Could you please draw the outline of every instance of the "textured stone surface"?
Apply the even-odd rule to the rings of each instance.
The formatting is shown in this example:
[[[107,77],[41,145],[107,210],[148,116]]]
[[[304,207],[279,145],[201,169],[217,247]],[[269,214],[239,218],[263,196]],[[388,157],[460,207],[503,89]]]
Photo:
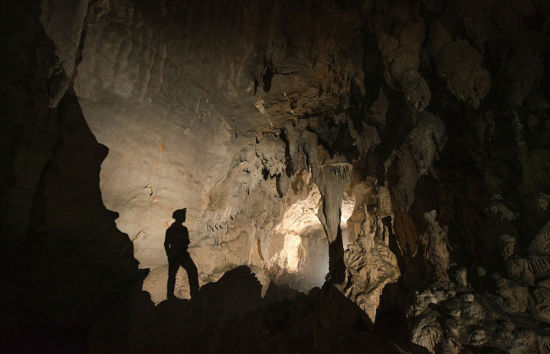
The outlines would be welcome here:
[[[108,152],[105,146],[99,144],[88,128],[73,90],[59,87],[59,80],[68,82],[62,64],[56,54],[55,48],[38,19],[40,3],[28,1],[23,3],[2,3],[3,25],[2,42],[9,55],[2,58],[2,106],[7,107],[2,135],[2,191],[1,195],[2,229],[2,283],[9,292],[2,292],[1,350],[6,352],[61,351],[83,351],[86,341],[87,331],[95,323],[124,307],[125,302],[139,286],[146,272],[138,271],[131,241],[115,227],[116,214],[106,209],[102,202],[99,187],[99,165]],[[66,63],[69,67],[75,65],[74,55],[71,62]],[[74,33],[74,38],[80,39],[80,33]]]
[[[425,34],[425,28],[424,19],[411,15],[415,6],[407,1],[398,1],[392,6],[381,6],[380,12],[375,15],[374,24],[378,40],[378,47],[383,57],[386,70],[385,75],[386,83],[391,87],[401,90],[406,100],[415,110],[422,111],[429,105],[431,97],[430,89],[424,78],[418,73],[420,62],[421,49]]]
[[[448,248],[447,231],[440,226],[436,220],[437,216],[436,211],[433,210],[424,214],[424,218],[427,224],[426,232],[421,236],[422,238],[420,242],[422,244],[424,251],[424,258],[433,265],[435,272],[436,281],[445,281],[449,280],[448,271],[450,260],[450,256]]]
[[[1,85],[5,123],[1,132],[1,179],[2,281],[10,291],[2,292],[2,343],[25,344],[17,350],[74,351],[116,352],[177,351],[184,342],[197,351],[248,350],[253,337],[258,351],[353,352],[358,348],[379,352],[459,352],[464,351],[549,352],[550,145],[548,51],[550,47],[550,5],[543,1],[350,1],[237,2],[225,1],[43,1],[2,3],[2,46]],[[164,301],[167,262],[162,245],[173,210],[187,206],[191,243],[189,251],[198,269],[202,296],[187,301],[185,272],[178,274],[178,300]],[[285,284],[305,292],[318,285],[306,295],[281,285]]]
[[[478,108],[482,99],[488,94],[491,84],[491,79],[490,72],[482,66],[483,58],[481,53],[470,45],[467,40],[461,39],[453,41],[443,24],[439,21],[434,21],[431,26],[431,45],[439,76],[445,80],[448,90],[454,94],[459,100],[466,102],[474,108]]]
[[[435,285],[416,296],[416,301],[411,309],[411,317],[415,319],[415,325],[412,335],[413,342],[426,348],[431,352],[459,353],[464,345],[494,347],[512,353],[536,353],[548,351],[549,337],[550,333],[546,330],[542,330],[534,319],[524,317],[520,314],[526,310],[526,303],[529,296],[526,288],[519,288],[503,280],[496,279],[498,294],[472,294],[468,288],[458,287],[453,283],[440,283]]]
[[[242,264],[264,265],[256,250],[260,238],[268,239],[270,235],[260,235],[266,226],[258,212],[266,208],[264,217],[277,217],[281,203],[276,197],[285,194],[289,183],[286,179],[285,144],[278,136],[276,126],[283,127],[291,114],[298,117],[317,111],[326,112],[337,109],[348,88],[344,83],[352,77],[356,57],[347,57],[344,62],[332,58],[356,43],[356,36],[346,37],[359,22],[347,21],[340,33],[328,32],[333,39],[316,40],[314,52],[303,57],[303,49],[310,44],[301,29],[319,25],[319,32],[328,31],[325,22],[335,21],[340,11],[330,14],[333,5],[309,7],[322,16],[308,14],[305,22],[300,14],[309,9],[287,5],[283,8],[258,2],[245,9],[235,4],[211,4],[203,6],[191,3],[166,9],[138,4],[101,2],[92,5],[86,28],[86,38],[75,84],[75,88],[92,131],[111,151],[102,166],[101,185],[105,205],[120,214],[116,225],[134,240],[137,258],[142,267],[159,267],[166,262],[162,242],[172,211],[179,207],[188,207],[191,251],[202,277],[219,276],[231,266]],[[297,10],[295,17],[285,18],[288,28],[281,33],[275,31],[269,40],[257,34],[264,24],[259,20],[268,10],[273,12],[269,19],[275,23],[283,19],[279,14]],[[229,244],[240,233],[229,225],[241,225],[246,216],[256,220],[256,226],[242,228],[244,245],[234,251]],[[339,224],[337,199],[330,216]],[[275,129],[275,135],[254,132]],[[218,17],[218,13],[230,13],[229,18]],[[213,24],[209,26],[195,26],[202,21]],[[299,160],[293,160],[294,168],[300,169]],[[235,254],[224,261],[214,260],[227,258],[227,252]]]
[[[354,190],[357,203],[351,218],[348,222],[348,227],[357,234],[356,239],[345,252],[344,257],[347,279],[342,292],[360,307],[369,317],[371,321],[375,321],[380,296],[384,287],[388,283],[394,282],[400,277],[400,271],[397,263],[397,259],[388,246],[392,226],[391,221],[392,215],[389,191],[385,188],[365,185],[357,185]],[[368,202],[374,197],[374,205]]]
[[[399,148],[394,150],[385,164],[388,178],[391,179],[392,187],[393,199],[401,209],[407,210],[414,201],[414,190],[420,177],[429,173],[435,159],[443,148],[447,138],[445,134],[445,125],[439,118],[427,112],[423,112],[417,124],[409,133],[405,141]]]
[[[55,43],[55,52],[60,65],[50,68],[50,80],[55,86],[52,87],[57,91],[52,91],[50,95],[50,107],[55,107],[69,86],[75,72],[76,61],[83,32],[84,21],[88,10],[89,0],[81,0],[68,2],[59,0],[43,0],[41,3],[41,13],[40,20],[48,37]]]

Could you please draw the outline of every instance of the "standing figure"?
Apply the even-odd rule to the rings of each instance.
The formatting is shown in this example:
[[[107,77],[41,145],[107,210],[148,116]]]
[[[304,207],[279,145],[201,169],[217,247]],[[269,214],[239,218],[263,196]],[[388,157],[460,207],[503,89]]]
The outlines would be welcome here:
[[[187,228],[182,224],[186,219],[186,208],[174,210],[172,217],[176,220],[166,231],[164,246],[169,262],[169,269],[167,285],[167,295],[168,299],[173,299],[177,271],[181,265],[187,271],[189,283],[191,297],[194,298],[197,293],[199,288],[198,283],[198,274],[197,269],[188,251],[189,242],[189,236]]]

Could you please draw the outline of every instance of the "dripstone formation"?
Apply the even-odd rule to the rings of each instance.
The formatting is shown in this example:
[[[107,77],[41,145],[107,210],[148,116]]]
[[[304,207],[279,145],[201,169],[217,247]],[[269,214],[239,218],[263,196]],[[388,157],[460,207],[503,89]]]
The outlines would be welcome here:
[[[3,2],[1,71],[2,125],[0,140],[2,303],[0,347],[8,352],[233,352],[254,352],[550,353],[550,2],[541,0],[487,1],[461,0],[344,0],[250,1],[194,0],[31,0]],[[168,264],[163,243],[175,209],[187,209],[188,251],[197,270],[200,290],[190,299],[189,281],[183,268],[176,274],[175,299],[166,299]]]

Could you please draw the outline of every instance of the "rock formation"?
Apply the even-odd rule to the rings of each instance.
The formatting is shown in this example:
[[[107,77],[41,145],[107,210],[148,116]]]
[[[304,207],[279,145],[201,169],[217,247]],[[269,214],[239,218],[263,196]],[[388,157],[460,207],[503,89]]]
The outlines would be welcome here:
[[[192,352],[243,351],[254,345],[261,352],[355,352],[362,349],[378,352],[550,352],[550,49],[550,6],[546,1],[402,0],[382,1],[330,0],[279,1],[157,0],[3,1],[1,83],[4,124],[0,137],[1,192],[0,199],[3,303],[0,345],[8,351],[173,352],[187,344]],[[188,209],[189,253],[198,270],[200,292],[191,300],[187,276],[181,269],[177,275],[175,299],[166,300],[168,263],[162,241],[175,209]]]
[[[343,290],[344,294],[359,306],[369,317],[374,322],[376,318],[376,311],[378,307],[380,296],[386,284],[397,281],[400,275],[396,257],[389,248],[389,239],[393,233],[392,224],[392,216],[390,195],[386,187],[377,187],[375,183],[369,187],[364,184],[355,187],[357,205],[348,223],[348,227],[355,233],[356,241],[348,247],[344,255],[347,279]]]

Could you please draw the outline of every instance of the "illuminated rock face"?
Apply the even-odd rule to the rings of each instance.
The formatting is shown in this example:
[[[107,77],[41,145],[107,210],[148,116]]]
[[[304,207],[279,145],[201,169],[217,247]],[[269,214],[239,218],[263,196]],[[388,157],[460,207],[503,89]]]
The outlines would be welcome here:
[[[86,36],[75,82],[75,90],[90,128],[99,141],[110,149],[101,169],[101,191],[106,207],[118,213],[117,228],[130,235],[140,267],[157,269],[167,263],[163,247],[164,233],[172,221],[172,210],[186,206],[191,241],[190,252],[198,268],[202,282],[214,281],[232,267],[243,264],[255,265],[278,279],[295,276],[296,286],[305,290],[314,285],[322,285],[327,269],[326,237],[323,230],[328,227],[330,241],[335,237],[339,221],[340,195],[328,206],[331,220],[323,227],[317,216],[320,194],[302,197],[313,206],[304,225],[287,225],[295,212],[287,194],[290,183],[296,183],[295,172],[312,168],[315,175],[323,160],[313,156],[318,147],[316,143],[307,146],[310,161],[301,163],[302,140],[298,141],[298,154],[288,157],[289,139],[296,129],[288,126],[288,122],[307,114],[325,114],[341,110],[343,99],[349,92],[348,82],[360,74],[358,52],[339,61],[333,59],[357,44],[358,36],[350,35],[359,25],[357,13],[337,33],[325,26],[337,22],[338,14],[331,14],[334,5],[315,9],[323,16],[302,15],[313,9],[292,6],[283,10],[258,0],[247,9],[235,4],[211,5],[195,7],[192,2],[167,11],[162,6],[152,8],[121,2],[99,2],[92,5],[86,24]],[[292,28],[280,33],[275,31],[269,40],[258,34],[262,27],[262,21],[253,20],[265,11],[275,11],[270,21],[285,21]],[[328,35],[306,36],[305,29],[317,24],[319,32]],[[329,200],[332,183],[320,181]],[[278,17],[277,13],[299,12],[293,18]],[[145,286],[159,287],[151,277]],[[216,15],[222,12],[233,14],[225,18]],[[201,20],[212,25],[198,27]],[[303,55],[313,44],[313,52]],[[309,188],[316,186],[309,177]],[[343,190],[345,182],[337,188]]]
[[[276,281],[285,282],[298,289],[306,291],[315,286],[322,286],[329,271],[329,259],[328,240],[319,218],[319,211],[322,206],[322,196],[310,173],[303,171],[296,176],[288,193],[283,207],[284,212],[269,239],[264,251],[267,256],[267,265],[268,273]],[[346,223],[351,214],[354,204],[354,200],[346,194],[346,199],[340,221],[340,226],[343,230],[347,230]]]
[[[365,93],[361,63],[361,38],[356,35],[361,22],[359,13],[334,4],[306,7],[288,5],[282,8],[259,1],[245,9],[235,4],[194,6],[192,2],[168,8],[125,3],[100,2],[92,4],[86,23],[86,36],[74,86],[85,116],[97,140],[109,148],[109,153],[101,167],[101,191],[106,207],[118,213],[117,227],[128,235],[134,244],[134,254],[141,267],[153,269],[143,287],[152,293],[155,302],[162,300],[167,261],[163,245],[165,229],[171,224],[173,210],[186,206],[191,241],[190,252],[198,270],[201,285],[213,281],[231,268],[244,264],[254,266],[258,275],[305,290],[322,285],[328,273],[333,273],[331,281],[343,282],[344,249],[360,241],[362,235],[381,241],[391,258],[386,236],[359,231],[364,221],[350,227],[346,219],[359,214],[351,188],[359,182],[353,179],[352,158],[325,145],[331,140],[337,150],[341,134],[347,134],[350,144],[356,146],[364,158],[381,142],[376,125],[385,125],[384,92],[376,89],[378,99],[370,110],[371,122],[354,123],[342,112],[349,108],[350,89]],[[396,170],[399,178],[393,191],[399,204],[410,205],[414,199],[414,189],[419,177],[427,172],[444,143],[442,123],[426,111],[417,127],[400,149],[391,154],[385,164],[388,171]],[[386,283],[396,281],[399,273],[392,257],[385,271],[368,275],[376,291],[364,284],[366,274],[346,276],[347,280],[361,285],[348,287],[348,296],[361,305],[373,320],[381,291]],[[387,64],[414,109],[423,110],[429,104],[429,95],[409,92],[408,71],[416,72],[418,64],[406,65],[406,57]],[[416,37],[406,38],[401,33],[403,48],[391,49],[401,53],[408,50],[416,56],[423,34],[422,24]],[[269,22],[286,24],[283,30],[274,30],[267,41],[261,33],[265,11],[272,12]],[[370,246],[354,257],[372,258]],[[378,47],[384,48],[384,33],[378,32]],[[432,136],[437,140],[427,146],[423,138]],[[316,36],[305,36],[312,28],[317,28]],[[343,13],[348,17],[344,24],[338,20]],[[339,30],[335,31],[329,26],[337,22]],[[363,292],[371,294],[367,300],[360,296]],[[232,14],[227,17],[216,16],[221,12]],[[200,26],[201,21],[212,26]]]
[[[61,272],[69,280],[89,275],[111,294],[120,294],[137,275],[131,252],[150,273],[142,284],[154,303],[164,301],[167,271],[163,242],[173,209],[187,207],[191,239],[190,252],[199,271],[201,286],[217,280],[228,270],[246,263],[260,280],[264,294],[271,280],[306,291],[328,281],[374,321],[387,310],[407,314],[413,342],[431,351],[458,352],[465,346],[491,346],[514,352],[548,352],[549,261],[548,240],[550,214],[548,92],[547,59],[550,7],[530,1],[497,6],[489,2],[461,1],[452,6],[436,1],[396,1],[389,7],[382,2],[326,1],[321,2],[143,1],[43,1],[40,20],[53,45],[17,55],[38,68],[21,76],[33,84],[10,96],[20,111],[2,142],[6,144],[9,188],[2,201],[4,219],[15,219],[7,229],[15,242],[27,235],[39,266]],[[80,106],[94,136],[110,150],[101,164],[101,198],[107,208],[118,213],[115,225],[132,239],[134,247],[112,226],[113,215],[102,207],[96,186],[98,164],[107,152],[91,138],[83,122]],[[51,296],[60,305],[61,294],[94,287],[90,283],[65,281]],[[185,274],[180,270],[176,287],[177,297],[189,297]],[[50,281],[31,269],[37,288]],[[71,268],[55,262],[54,258],[70,260]],[[101,278],[108,272],[119,275],[112,280]],[[18,133],[18,128],[30,126],[31,133]],[[17,74],[8,83],[21,85]],[[101,299],[102,306],[110,302],[110,295]],[[85,295],[74,307],[90,300]],[[21,46],[33,42],[24,36]],[[71,302],[63,314],[72,314]]]
[[[196,224],[207,204],[207,193],[223,176],[228,161],[237,148],[231,142],[232,136],[225,118],[218,112],[206,93],[192,81],[191,68],[182,65],[186,60],[185,42],[175,46],[169,44],[172,38],[166,32],[170,28],[155,28],[139,11],[128,4],[99,3],[95,8],[93,17],[88,20],[87,37],[83,50],[83,58],[75,83],[75,89],[90,127],[100,142],[109,147],[109,156],[102,164],[101,185],[103,200],[107,207],[118,212],[117,226],[134,241],[136,256],[142,267],[157,267],[167,263],[163,247],[164,232],[172,221],[171,216],[174,209],[187,207],[192,245],[201,239],[200,231],[205,231],[205,226]]]
[[[302,177],[293,182],[297,189],[290,191],[286,202],[288,206],[282,215],[281,222],[276,225],[265,251],[268,264],[268,270],[275,281],[287,278],[293,286],[305,290],[314,286],[319,286],[323,284],[325,275],[328,271],[328,244],[317,215],[318,210],[321,203],[321,197],[317,186],[309,174],[302,173]],[[305,281],[299,282],[300,278]],[[292,277],[297,278],[293,281]]]
[[[353,234],[356,239],[345,252],[344,257],[346,268],[347,281],[344,285],[343,291],[345,295],[361,307],[373,322],[376,320],[376,312],[383,289],[386,284],[397,281],[400,275],[400,271],[395,254],[390,250],[389,243],[390,233],[393,228],[391,224],[393,216],[389,191],[384,187],[378,187],[374,181],[370,180],[357,185],[354,189],[354,197],[357,202],[352,215],[348,222],[349,232]]]

